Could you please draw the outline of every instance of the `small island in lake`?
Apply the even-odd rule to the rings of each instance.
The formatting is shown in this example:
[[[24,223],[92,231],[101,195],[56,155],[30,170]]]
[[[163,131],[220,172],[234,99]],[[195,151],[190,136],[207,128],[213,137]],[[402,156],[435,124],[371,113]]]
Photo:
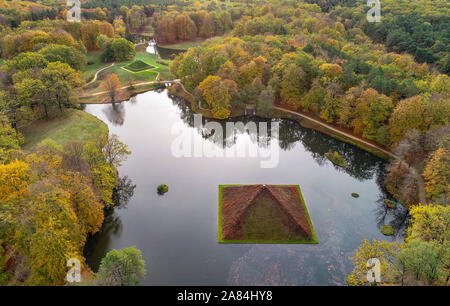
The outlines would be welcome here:
[[[334,153],[330,152],[325,153],[326,157],[334,164],[341,167],[345,167],[346,166],[346,162],[342,156],[336,151]]]
[[[268,185],[259,184],[255,185],[219,185],[219,218],[218,241],[222,243],[318,243],[309,215],[298,185]]]
[[[160,184],[159,186],[158,184],[157,190],[158,194],[162,195],[163,194],[167,193],[168,191],[168,185],[164,184]]]

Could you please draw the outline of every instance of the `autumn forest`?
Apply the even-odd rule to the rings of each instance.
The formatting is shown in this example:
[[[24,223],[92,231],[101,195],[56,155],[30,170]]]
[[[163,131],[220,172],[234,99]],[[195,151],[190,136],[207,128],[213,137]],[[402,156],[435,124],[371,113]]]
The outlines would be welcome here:
[[[382,285],[450,285],[450,76],[450,3],[445,0],[381,0],[381,22],[369,22],[367,1],[329,0],[91,0],[81,1],[81,22],[71,22],[66,19],[68,8],[63,0],[0,0],[0,285],[67,285],[67,259],[79,259],[83,285],[136,285],[144,279],[151,262],[145,262],[140,249],[133,247],[107,252],[95,273],[86,262],[84,247],[102,228],[105,218],[121,205],[121,165],[133,157],[133,150],[101,120],[84,111],[86,104],[117,104],[149,91],[165,91],[188,106],[191,111],[218,122],[234,120],[254,109],[258,117],[271,119],[306,120],[311,128],[377,156],[386,163],[382,173],[381,188],[389,195],[383,202],[390,208],[400,205],[408,211],[408,226],[404,234],[392,240],[363,239],[348,260],[352,268],[344,277],[348,286],[372,285],[366,278],[366,261],[375,257],[381,261]],[[346,166],[338,153],[330,152],[336,166]],[[160,51],[154,54],[145,49],[149,43]]]

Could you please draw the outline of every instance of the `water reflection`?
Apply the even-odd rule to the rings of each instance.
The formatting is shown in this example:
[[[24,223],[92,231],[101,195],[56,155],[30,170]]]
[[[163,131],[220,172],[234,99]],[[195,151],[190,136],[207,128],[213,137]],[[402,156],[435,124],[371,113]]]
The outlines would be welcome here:
[[[390,208],[384,203],[385,198],[381,196],[377,202],[377,206],[374,212],[375,214],[378,228],[380,228],[384,225],[390,225],[394,230],[394,234],[391,240],[401,239],[405,234],[406,230],[408,226],[409,218],[409,213],[407,209],[401,205],[397,204],[396,208]]]
[[[104,108],[103,111],[107,118],[112,124],[116,126],[120,126],[124,124],[125,118],[125,110],[124,103],[111,103]]]
[[[307,151],[312,153],[312,156],[319,165],[331,164],[338,171],[343,171],[347,173],[361,181],[371,179],[378,173],[383,173],[385,163],[371,154],[356,147],[328,136],[318,131],[303,127],[296,121],[288,119],[272,119],[250,116],[245,116],[223,120],[219,120],[208,118],[202,118],[202,127],[208,122],[214,121],[218,123],[222,126],[222,130],[226,132],[226,125],[230,122],[232,123],[241,122],[245,125],[250,122],[255,122],[258,127],[260,123],[266,123],[269,127],[272,122],[279,122],[279,135],[278,139],[280,148],[285,151],[290,151],[295,147],[297,142],[300,142]],[[247,134],[252,142],[257,144],[261,147],[267,146],[272,137],[270,127],[267,130],[267,139],[261,139],[260,135],[252,135],[248,129],[240,133],[229,135],[223,134],[222,141],[217,142],[211,133],[204,133],[204,130],[197,129],[200,135],[206,140],[213,142],[218,146],[224,148],[231,147],[236,144],[238,138],[238,134]],[[189,108],[183,100],[173,96],[170,96],[174,104],[181,110],[180,117],[189,127],[194,127],[194,117],[195,113]],[[345,160],[347,164],[345,167],[340,167],[333,164],[326,158],[325,153],[337,151]]]
[[[292,285],[343,285],[352,266],[348,259],[364,238],[383,240],[400,239],[408,221],[406,211],[400,207],[391,211],[376,203],[378,199],[387,197],[382,187],[385,162],[355,147],[301,126],[296,121],[276,119],[280,126],[278,141],[280,148],[280,163],[276,168],[264,169],[259,167],[257,158],[176,158],[170,153],[174,136],[170,131],[173,124],[179,124],[203,144],[213,141],[211,134],[194,127],[194,114],[184,102],[175,98],[170,98],[165,91],[140,94],[130,103],[124,103],[122,125],[115,125],[106,114],[114,110],[113,105],[89,105],[86,110],[108,124],[111,133],[117,134],[133,153],[119,169],[120,173],[129,177],[121,179],[120,185],[127,186],[115,193],[116,203],[122,208],[107,212],[104,228],[89,241],[87,262],[95,270],[107,250],[134,245],[142,250],[150,272],[144,284],[165,285]],[[217,185],[222,184],[251,184],[255,183],[300,184],[319,241],[319,245],[222,245],[217,243]],[[256,142],[259,138],[244,131],[216,141],[218,146],[224,148],[239,142],[243,138]],[[203,123],[214,121],[225,129],[227,122],[241,121],[245,124],[251,121],[271,123],[271,119],[243,117],[229,120],[203,119]],[[324,155],[327,151],[337,151],[346,159],[347,167],[335,167]],[[396,234],[392,238],[380,234],[379,227],[385,224],[393,226]],[[169,185],[169,192],[162,198],[155,193],[156,186],[162,183]],[[353,191],[361,195],[357,199],[350,196]],[[269,134],[266,140],[273,140],[274,135]],[[268,141],[259,141],[262,147]]]
[[[129,176],[124,176],[119,178],[118,183],[114,189],[113,190],[112,199],[114,204],[114,208],[121,209],[126,208],[129,201],[132,197],[134,195],[134,191],[136,187],[128,177]]]
[[[128,176],[124,176],[119,178],[116,186],[113,190],[112,199],[115,207],[104,210],[104,221],[98,233],[95,234],[89,237],[83,251],[85,257],[90,259],[89,265],[92,269],[97,270],[100,264],[101,259],[106,255],[109,246],[113,237],[120,237],[123,230],[123,224],[120,216],[118,215],[116,210],[125,209],[128,203],[133,196],[136,187]]]
[[[120,237],[122,233],[123,229],[123,225],[120,217],[114,209],[106,209],[104,212],[104,221],[100,231],[93,235],[88,237],[87,241],[83,250],[84,257],[89,259],[89,264],[90,268],[96,272],[100,264],[101,259],[105,256],[114,237]]]

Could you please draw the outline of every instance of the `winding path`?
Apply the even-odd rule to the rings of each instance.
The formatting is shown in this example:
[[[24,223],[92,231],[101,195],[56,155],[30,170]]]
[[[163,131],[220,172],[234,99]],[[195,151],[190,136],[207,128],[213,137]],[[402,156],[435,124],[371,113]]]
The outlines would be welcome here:
[[[97,71],[95,74],[93,79],[87,83],[84,87],[86,87],[91,84],[95,82],[97,80],[98,74],[104,70],[105,70],[115,65],[114,61],[111,65],[104,67],[98,70]]]

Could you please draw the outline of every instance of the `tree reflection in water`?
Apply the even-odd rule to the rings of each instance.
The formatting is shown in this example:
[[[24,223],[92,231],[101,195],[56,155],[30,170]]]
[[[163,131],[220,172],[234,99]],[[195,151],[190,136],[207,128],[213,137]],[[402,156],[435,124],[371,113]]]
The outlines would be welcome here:
[[[316,160],[319,165],[324,165],[330,163],[324,153],[337,151],[345,159],[347,166],[343,168],[333,165],[337,170],[345,172],[359,180],[367,180],[373,178],[375,174],[379,173],[379,169],[384,169],[385,162],[369,153],[352,145],[346,143],[312,129],[303,127],[296,121],[289,119],[271,119],[256,117],[242,117],[220,120],[202,117],[202,122],[203,126],[208,122],[214,121],[220,124],[224,132],[223,142],[215,144],[222,147],[230,147],[236,143],[237,139],[236,134],[230,135],[226,135],[226,123],[231,122],[235,123],[241,121],[244,125],[250,122],[255,122],[258,128],[261,121],[267,123],[268,128],[267,139],[262,139],[256,135],[251,135],[247,131],[243,132],[249,134],[252,141],[254,142],[258,139],[258,145],[262,147],[266,146],[272,137],[270,129],[270,123],[277,121],[279,124],[279,145],[281,149],[287,151],[292,150],[295,146],[296,142],[301,142],[307,151],[312,153],[312,157]],[[183,121],[191,127],[194,127],[194,113],[182,99],[170,95],[174,105],[177,105],[181,111],[180,116]],[[205,139],[209,141],[214,141],[213,133],[207,133],[203,130],[199,130],[199,134]]]
[[[385,168],[387,163],[374,155],[359,148],[331,137],[313,129],[302,127],[297,121],[289,119],[271,119],[256,117],[243,117],[245,116],[223,120],[219,120],[207,118],[203,118],[203,127],[207,122],[214,121],[220,123],[224,132],[223,144],[215,143],[223,148],[230,147],[236,143],[237,139],[237,134],[226,135],[226,123],[241,121],[244,125],[252,121],[256,123],[259,128],[259,122],[266,122],[268,125],[267,139],[262,140],[260,136],[257,144],[261,147],[267,145],[272,137],[270,133],[270,122],[279,121],[279,145],[282,150],[287,151],[292,150],[297,142],[301,142],[306,151],[310,152],[314,160],[320,165],[329,164],[339,171],[343,171],[360,181],[369,180],[375,176],[378,184],[382,193],[382,198],[390,197],[384,187]],[[382,202],[375,211],[379,227],[389,223],[395,230],[395,238],[402,238],[408,225],[409,214],[407,209],[400,205],[395,209],[388,209]],[[180,116],[183,121],[191,127],[194,127],[194,113],[184,100],[174,96],[170,96],[174,105],[177,105],[181,111]],[[346,167],[341,167],[337,166],[328,161],[324,153],[337,151],[346,160]],[[214,137],[203,130],[198,130],[199,134],[205,139],[210,141],[214,141]],[[256,134],[249,138],[254,142],[258,139]],[[249,134],[249,131],[243,132]]]
[[[112,208],[106,209],[104,211],[104,221],[98,233],[88,237],[86,244],[83,251],[85,258],[90,258],[90,267],[94,270],[98,269],[101,259],[105,256],[112,237],[121,235],[123,228],[122,222],[119,216],[116,214],[115,209],[124,209],[133,195],[136,187],[128,177],[124,176],[119,178],[117,186],[113,189],[113,203],[116,205]]]
[[[113,190],[112,199],[115,206],[113,207],[119,209],[126,208],[129,201],[133,195],[136,187],[128,177],[129,176],[124,176],[119,178],[118,183],[114,189]]]
[[[394,230],[393,240],[398,239],[402,239],[408,226],[409,218],[409,213],[407,208],[398,203],[395,209],[387,207],[384,202],[385,197],[382,195],[377,201],[377,207],[374,211],[376,218],[377,223],[377,227],[380,228],[384,225],[390,225]]]
[[[113,103],[104,108],[103,111],[107,118],[109,122],[116,126],[122,126],[125,120],[125,110],[124,105],[121,101],[121,103]]]

